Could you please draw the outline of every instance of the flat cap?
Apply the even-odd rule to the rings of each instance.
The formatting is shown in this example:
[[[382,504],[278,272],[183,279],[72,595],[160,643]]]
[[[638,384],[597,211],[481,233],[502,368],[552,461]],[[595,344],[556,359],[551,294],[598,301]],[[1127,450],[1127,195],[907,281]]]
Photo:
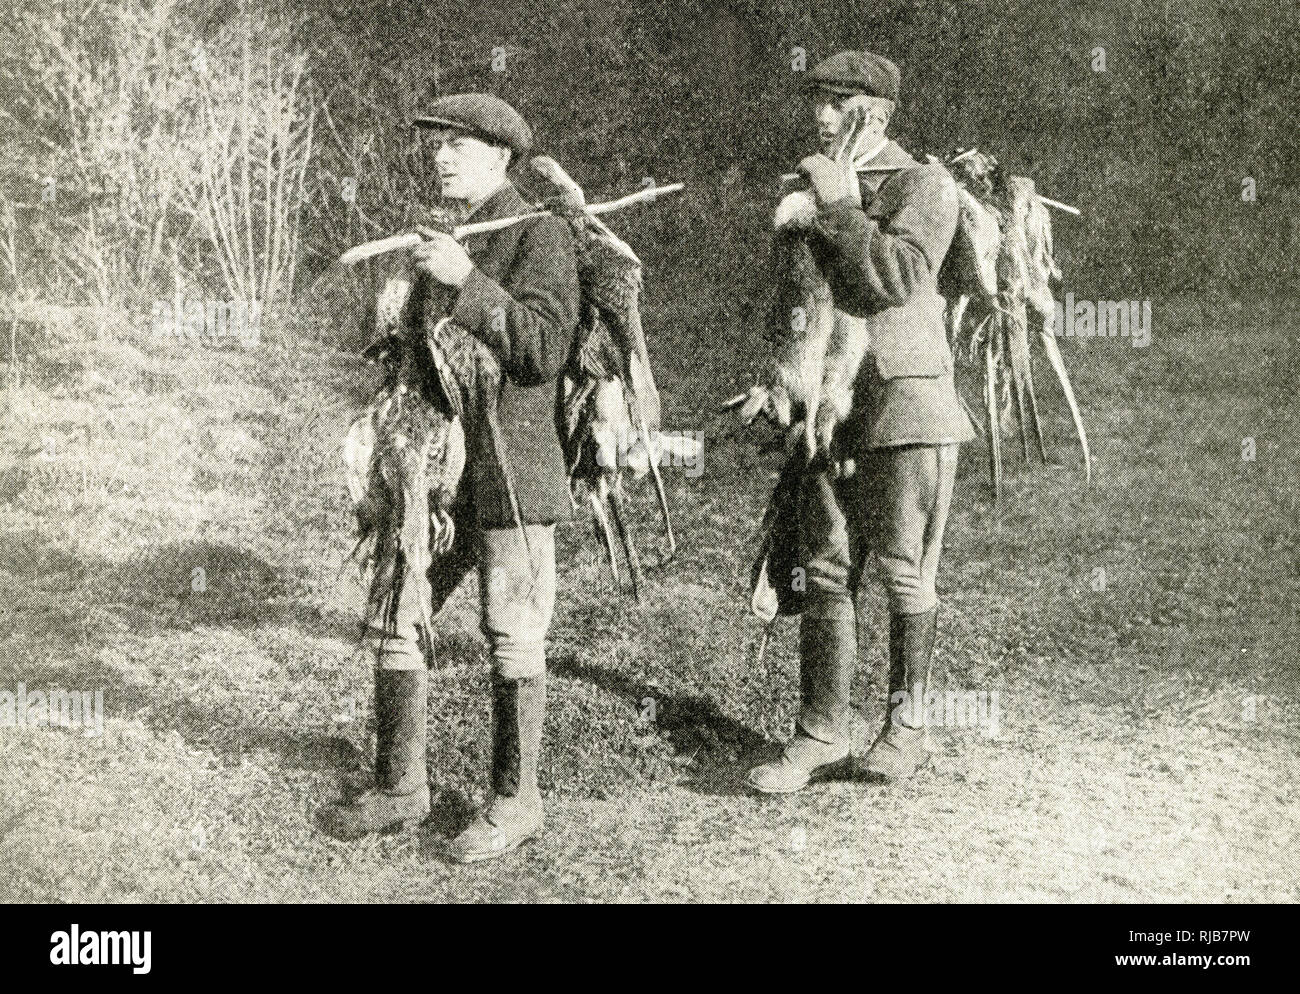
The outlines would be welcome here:
[[[532,146],[533,138],[531,130],[520,114],[505,101],[491,94],[479,93],[461,93],[444,96],[436,100],[425,115],[415,118],[414,126],[428,128],[451,128],[466,132],[491,143],[508,147],[517,161],[527,154]]]
[[[885,98],[897,103],[900,85],[900,72],[896,65],[882,56],[866,51],[842,51],[823,60],[805,76],[805,85],[834,93],[848,95],[864,94]]]

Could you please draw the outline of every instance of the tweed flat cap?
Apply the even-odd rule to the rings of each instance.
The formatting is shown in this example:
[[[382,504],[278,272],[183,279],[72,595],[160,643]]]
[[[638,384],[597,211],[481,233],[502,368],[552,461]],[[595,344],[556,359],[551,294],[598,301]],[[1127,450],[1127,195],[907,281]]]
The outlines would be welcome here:
[[[896,65],[882,56],[866,51],[842,51],[822,60],[805,78],[805,86],[845,95],[864,94],[886,98],[897,104],[900,85],[900,72]]]
[[[415,118],[415,127],[457,129],[492,143],[509,147],[516,162],[527,154],[532,146],[533,138],[531,130],[520,114],[505,101],[491,94],[477,93],[461,93],[444,96],[435,101],[426,114]]]

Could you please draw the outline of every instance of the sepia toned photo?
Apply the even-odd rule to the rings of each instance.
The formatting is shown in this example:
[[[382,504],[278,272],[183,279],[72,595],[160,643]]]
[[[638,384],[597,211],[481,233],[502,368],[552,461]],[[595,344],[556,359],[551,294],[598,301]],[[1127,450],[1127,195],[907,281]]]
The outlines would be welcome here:
[[[1300,516],[1300,372],[1295,7],[1117,0],[1085,5],[824,0],[430,0],[19,0],[0,16],[0,901],[13,904],[1285,904],[1300,900]],[[1240,919],[1141,914],[1098,954],[1219,971],[1249,966],[1252,947]],[[149,973],[149,931],[125,939],[66,914],[41,959]]]

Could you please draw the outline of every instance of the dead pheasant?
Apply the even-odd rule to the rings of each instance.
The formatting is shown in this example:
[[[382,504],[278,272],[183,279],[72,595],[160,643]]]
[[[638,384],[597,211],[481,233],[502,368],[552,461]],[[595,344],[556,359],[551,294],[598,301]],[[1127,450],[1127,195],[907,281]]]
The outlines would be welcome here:
[[[449,552],[456,536],[452,511],[466,459],[466,432],[486,425],[502,470],[517,525],[527,545],[508,459],[496,419],[495,404],[501,377],[499,365],[487,347],[448,317],[450,299],[435,282],[406,272],[388,279],[377,299],[375,338],[363,354],[383,367],[386,377],[366,410],[352,423],[344,443],[344,458],[359,538],[353,553],[370,579],[367,623],[388,628],[407,581],[426,572],[434,557]],[[427,631],[431,623],[431,605],[422,597],[419,609]]]
[[[1091,458],[1081,413],[1054,335],[1054,300],[1050,282],[1062,276],[1053,254],[1052,232],[1046,204],[1057,204],[1037,194],[1032,179],[1007,176],[993,158],[973,150],[956,155],[948,165],[958,183],[963,213],[939,285],[949,300],[949,326],[955,351],[961,352],[963,344],[972,364],[983,369],[985,426],[989,441],[990,475],[996,504],[1001,495],[1002,464],[1001,435],[1013,419],[1019,429],[1024,455],[1029,458],[1028,423],[1032,425],[1041,459],[1048,461],[1033,382],[1029,340],[1032,327],[1063,390],[1082,450],[1086,481],[1090,481]]]
[[[644,576],[638,551],[629,529],[623,474],[622,452],[632,427],[622,380],[602,366],[596,356],[588,354],[573,372],[564,376],[562,410],[565,430],[564,442],[571,492],[576,494],[579,483],[585,484],[587,500],[600,538],[603,542],[616,587],[620,584],[618,559],[610,523],[612,519],[627,561],[633,596],[639,599]]]
[[[611,519],[628,563],[633,595],[639,598],[644,573],[628,524],[623,469],[632,468],[635,477],[650,473],[664,521],[669,558],[675,553],[676,543],[659,464],[667,449],[698,444],[660,433],[661,406],[651,369],[639,312],[642,264],[632,249],[586,209],[584,192],[553,159],[538,156],[531,161],[532,169],[552,185],[556,195],[547,202],[552,212],[567,219],[574,237],[579,277],[582,288],[582,309],[575,347],[563,375],[560,418],[571,489],[583,485],[617,585],[619,577]]]

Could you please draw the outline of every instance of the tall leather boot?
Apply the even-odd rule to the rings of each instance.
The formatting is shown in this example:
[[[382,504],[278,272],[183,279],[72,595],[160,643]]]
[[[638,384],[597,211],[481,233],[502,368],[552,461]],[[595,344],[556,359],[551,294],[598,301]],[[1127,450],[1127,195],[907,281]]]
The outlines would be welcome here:
[[[545,710],[545,675],[517,680],[508,680],[493,674],[492,797],[473,823],[451,843],[451,855],[457,862],[470,863],[503,855],[518,848],[522,843],[539,835],[543,827],[543,806],[538,784],[538,769]]]
[[[937,608],[927,612],[905,615],[891,613],[890,630],[889,712],[884,728],[858,765],[859,772],[889,779],[909,778],[929,762],[925,724],[925,696],[928,689],[931,662],[937,627]],[[895,704],[893,695],[904,690],[909,696],[900,704]]]
[[[430,812],[430,794],[427,780],[426,756],[427,672],[424,668],[416,670],[376,669],[377,751],[375,785],[348,801],[333,805],[327,816],[328,827],[338,838],[353,839],[399,825],[407,820],[424,818]]]
[[[846,617],[824,618],[803,617],[801,621],[801,708],[794,734],[777,760],[751,769],[747,781],[753,789],[766,793],[786,793],[801,790],[817,773],[827,773],[848,757],[850,741],[850,686],[856,664],[857,635],[855,616],[850,612]]]

